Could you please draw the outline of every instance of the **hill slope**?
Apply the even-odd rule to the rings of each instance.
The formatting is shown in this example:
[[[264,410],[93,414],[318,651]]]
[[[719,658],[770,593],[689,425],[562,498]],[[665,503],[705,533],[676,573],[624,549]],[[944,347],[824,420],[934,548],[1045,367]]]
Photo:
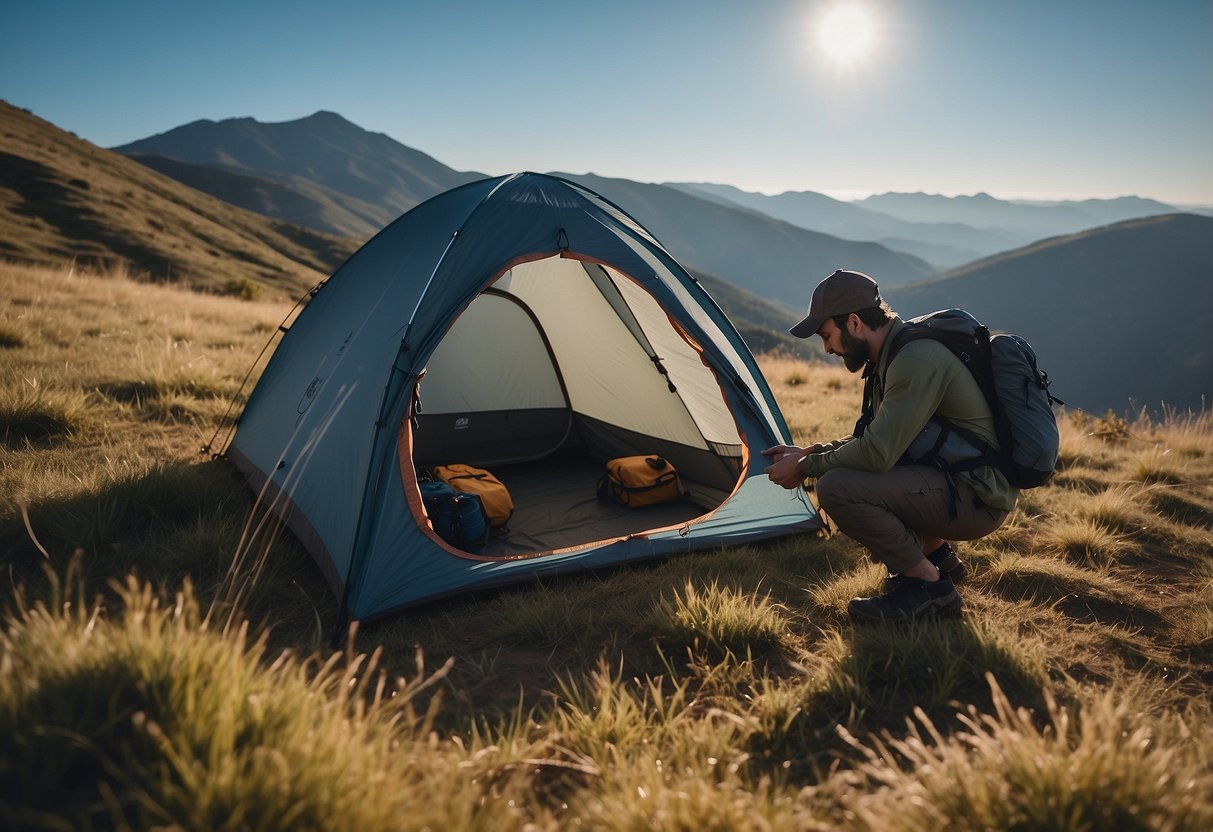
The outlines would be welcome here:
[[[126,154],[132,159],[190,187],[236,206],[262,215],[326,233],[364,240],[396,217],[391,210],[337,192],[301,177],[272,178],[219,167],[191,163],[158,155]]]
[[[1118,223],[1079,234],[1055,238],[967,266],[934,280],[892,291],[890,301],[904,317],[952,306],[967,308],[997,330],[1017,332],[1030,340],[1054,383],[1054,393],[1068,403],[1101,413],[1109,408],[1122,413],[1130,404],[1156,409],[1163,402],[1182,408],[1201,408],[1213,400],[1213,351],[1208,342],[1213,326],[1213,218],[1187,214],[1173,214]]]
[[[356,248],[354,242],[274,220],[235,207],[184,186],[120,155],[94,146],[25,111],[0,102],[0,256],[25,262],[51,264],[72,260],[104,267],[127,267],[156,279],[182,282],[199,287],[217,287],[229,281],[251,280],[296,294],[336,268]]]

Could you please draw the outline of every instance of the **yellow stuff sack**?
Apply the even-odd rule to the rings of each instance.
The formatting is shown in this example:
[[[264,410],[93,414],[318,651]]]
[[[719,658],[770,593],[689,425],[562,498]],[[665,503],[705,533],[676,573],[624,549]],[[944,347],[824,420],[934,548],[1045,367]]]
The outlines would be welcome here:
[[[464,464],[436,465],[434,471],[435,476],[452,487],[456,492],[477,494],[480,498],[491,525],[495,527],[506,524],[514,511],[512,499],[506,486],[489,471]]]
[[[598,483],[598,497],[606,501],[612,499],[632,508],[636,508],[673,501],[684,495],[679,476],[673,465],[663,458],[655,455],[640,455],[613,459],[606,463],[607,475]]]

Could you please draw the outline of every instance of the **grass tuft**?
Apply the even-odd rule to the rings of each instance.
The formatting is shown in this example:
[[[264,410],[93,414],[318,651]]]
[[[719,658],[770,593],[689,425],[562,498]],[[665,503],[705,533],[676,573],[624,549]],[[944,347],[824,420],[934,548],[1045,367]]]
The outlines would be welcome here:
[[[1090,519],[1059,519],[1052,522],[1046,527],[1041,536],[1046,548],[1057,552],[1071,561],[1090,566],[1107,567],[1116,562],[1127,546],[1124,538],[1113,533],[1105,526]]]
[[[35,381],[31,382],[23,380],[20,384],[0,391],[0,440],[9,447],[19,447],[25,444],[42,445],[58,439],[71,437],[83,429],[89,420],[87,396],[77,390],[61,390],[46,387]]]
[[[0,325],[0,349],[18,349],[26,345],[26,340],[22,332],[12,327],[5,325]]]
[[[672,598],[661,597],[647,616],[647,628],[664,644],[690,647],[701,646],[722,653],[741,655],[776,651],[788,635],[787,611],[784,606],[772,601],[770,593],[759,595],[757,591],[747,592],[742,589],[721,585],[715,580],[705,586],[698,586],[688,579],[681,592],[676,592]]]
[[[1169,448],[1151,447],[1132,456],[1128,463],[1128,470],[1131,478],[1139,482],[1177,485],[1187,481],[1188,475],[1185,464],[1178,454],[1173,454]]]
[[[1148,512],[1143,507],[1143,490],[1136,487],[1118,486],[1079,500],[1074,510],[1075,516],[1118,533],[1137,533],[1150,524],[1151,520]]]
[[[929,717],[919,711],[904,738],[849,739],[862,758],[853,790],[844,795],[841,808],[864,829],[907,829],[961,827],[971,829],[1205,829],[1213,825],[1213,772],[1201,750],[1211,737],[1208,725],[1178,717],[1144,720],[1110,690],[1082,708],[1068,709],[1048,697],[1042,727],[1036,712],[1014,707],[992,674],[987,679],[992,693],[993,713],[982,713],[971,707],[962,718],[967,730],[946,739]]]
[[[1149,490],[1145,495],[1148,505],[1156,512],[1179,523],[1194,527],[1208,529],[1213,526],[1213,503],[1196,495],[1174,487],[1156,487]]]
[[[179,371],[165,376],[125,381],[106,382],[98,386],[98,391],[111,400],[125,403],[140,404],[159,399],[175,396],[187,396],[200,399],[221,398],[231,393],[224,383],[216,379],[195,376]]]
[[[524,593],[510,593],[493,604],[499,637],[539,648],[553,647],[564,642],[573,642],[592,629],[595,608],[568,588],[553,588],[537,582],[531,591]]]
[[[1050,606],[1069,597],[1076,596],[1110,599],[1124,593],[1125,587],[1114,578],[1101,571],[1096,571],[1062,560],[1018,555],[1013,553],[1002,553],[988,563],[982,577],[985,583],[1001,596],[1013,601],[1029,600]]]

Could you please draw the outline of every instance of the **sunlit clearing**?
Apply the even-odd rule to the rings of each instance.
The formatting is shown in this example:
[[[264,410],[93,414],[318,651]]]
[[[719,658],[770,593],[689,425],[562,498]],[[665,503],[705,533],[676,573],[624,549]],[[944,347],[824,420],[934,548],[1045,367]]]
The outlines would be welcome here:
[[[857,3],[839,3],[828,9],[817,26],[818,45],[830,59],[840,66],[853,66],[867,58],[872,53],[877,37],[877,27],[875,19],[869,8]]]

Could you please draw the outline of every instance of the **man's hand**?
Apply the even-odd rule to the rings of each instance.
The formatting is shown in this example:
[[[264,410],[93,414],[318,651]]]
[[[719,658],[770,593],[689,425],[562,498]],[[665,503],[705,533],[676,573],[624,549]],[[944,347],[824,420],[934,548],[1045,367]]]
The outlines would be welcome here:
[[[762,451],[762,455],[773,459],[773,463],[764,470],[771,481],[787,489],[793,489],[803,485],[804,476],[799,467],[799,460],[808,454],[819,452],[821,447],[818,443],[804,448],[796,446],[782,445],[774,446]]]

